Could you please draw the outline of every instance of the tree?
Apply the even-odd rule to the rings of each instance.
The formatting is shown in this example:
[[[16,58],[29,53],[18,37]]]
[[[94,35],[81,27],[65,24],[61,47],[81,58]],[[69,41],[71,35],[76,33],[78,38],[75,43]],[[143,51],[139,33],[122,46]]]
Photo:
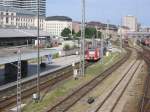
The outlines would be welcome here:
[[[99,30],[98,33],[98,37],[97,36],[97,32],[96,28],[88,27],[86,27],[85,30],[85,38],[92,38],[94,35],[96,38],[101,38],[102,34]],[[77,37],[81,37],[81,29],[76,35]]]
[[[85,38],[93,38],[91,37],[96,36],[96,28],[88,27],[86,28],[85,29]]]
[[[69,28],[65,28],[63,31],[62,29],[61,36],[65,37],[69,37],[71,34],[71,30]]]
[[[72,33],[72,35],[75,35],[76,34],[73,28]]]
[[[98,37],[96,37],[101,39],[102,35],[102,32],[98,31]]]
[[[81,30],[77,33],[76,34],[77,37],[81,37]]]

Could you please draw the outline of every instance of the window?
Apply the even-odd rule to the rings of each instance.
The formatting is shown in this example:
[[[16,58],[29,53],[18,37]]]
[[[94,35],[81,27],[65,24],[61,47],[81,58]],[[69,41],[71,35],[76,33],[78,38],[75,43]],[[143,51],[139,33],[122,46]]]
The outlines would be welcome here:
[[[1,15],[3,15],[3,12],[1,12]]]
[[[10,22],[9,21],[8,19],[10,18],[6,17],[6,23]]]

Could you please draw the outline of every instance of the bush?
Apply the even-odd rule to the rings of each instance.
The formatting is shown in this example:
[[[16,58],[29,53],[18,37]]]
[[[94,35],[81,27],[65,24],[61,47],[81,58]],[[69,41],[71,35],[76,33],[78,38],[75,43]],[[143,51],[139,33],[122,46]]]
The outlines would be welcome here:
[[[53,55],[53,59],[59,58],[59,53],[57,53]]]
[[[74,45],[70,48],[73,49],[78,48],[77,45]]]
[[[71,48],[69,44],[65,44],[63,48],[63,50],[65,50],[66,51],[71,49]]]

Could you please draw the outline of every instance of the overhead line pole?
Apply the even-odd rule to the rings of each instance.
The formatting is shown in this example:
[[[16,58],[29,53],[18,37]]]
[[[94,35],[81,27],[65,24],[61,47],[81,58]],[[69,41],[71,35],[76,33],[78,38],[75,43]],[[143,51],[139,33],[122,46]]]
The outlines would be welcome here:
[[[109,36],[109,20],[107,20],[107,34],[106,32],[107,35],[107,39]]]
[[[22,49],[18,48],[18,53],[17,51],[18,57],[18,62],[17,67],[18,71],[17,76],[17,112],[21,112],[21,50]]]
[[[82,10],[82,17],[81,30],[81,40],[80,53],[80,73],[83,77],[85,74],[85,58],[84,60],[85,56],[85,0],[81,0],[81,2],[82,6],[81,4]]]
[[[38,60],[37,65],[37,92],[38,100],[40,100],[40,67],[39,69],[40,61],[40,54],[39,41],[40,43],[39,38],[39,0],[37,0],[37,44],[38,50],[37,48],[37,53],[38,57],[37,55]]]
[[[101,64],[103,64],[103,40],[105,35],[103,34],[102,33],[101,42],[101,62],[100,60]]]
[[[122,52],[123,45],[122,41],[123,31],[122,30],[123,22],[121,20],[121,27],[120,25],[121,30],[120,33],[121,31],[120,36],[120,44],[121,54]]]

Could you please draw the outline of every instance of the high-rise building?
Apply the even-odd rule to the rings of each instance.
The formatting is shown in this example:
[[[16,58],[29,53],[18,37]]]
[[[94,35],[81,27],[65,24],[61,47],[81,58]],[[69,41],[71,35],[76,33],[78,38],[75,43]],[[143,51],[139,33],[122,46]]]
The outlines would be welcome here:
[[[134,32],[137,31],[138,27],[137,29],[138,25],[137,18],[133,16],[125,16],[124,18],[123,16],[122,25],[129,28],[131,32],[132,31]]]
[[[21,8],[25,10],[29,10],[35,13],[36,14],[37,14],[37,10],[38,12],[37,7],[38,3],[37,2],[39,1],[35,0],[0,0],[0,5],[2,6],[13,7],[17,8]],[[38,0],[40,1],[39,6],[39,11],[41,16],[45,16],[46,14],[46,0]]]

